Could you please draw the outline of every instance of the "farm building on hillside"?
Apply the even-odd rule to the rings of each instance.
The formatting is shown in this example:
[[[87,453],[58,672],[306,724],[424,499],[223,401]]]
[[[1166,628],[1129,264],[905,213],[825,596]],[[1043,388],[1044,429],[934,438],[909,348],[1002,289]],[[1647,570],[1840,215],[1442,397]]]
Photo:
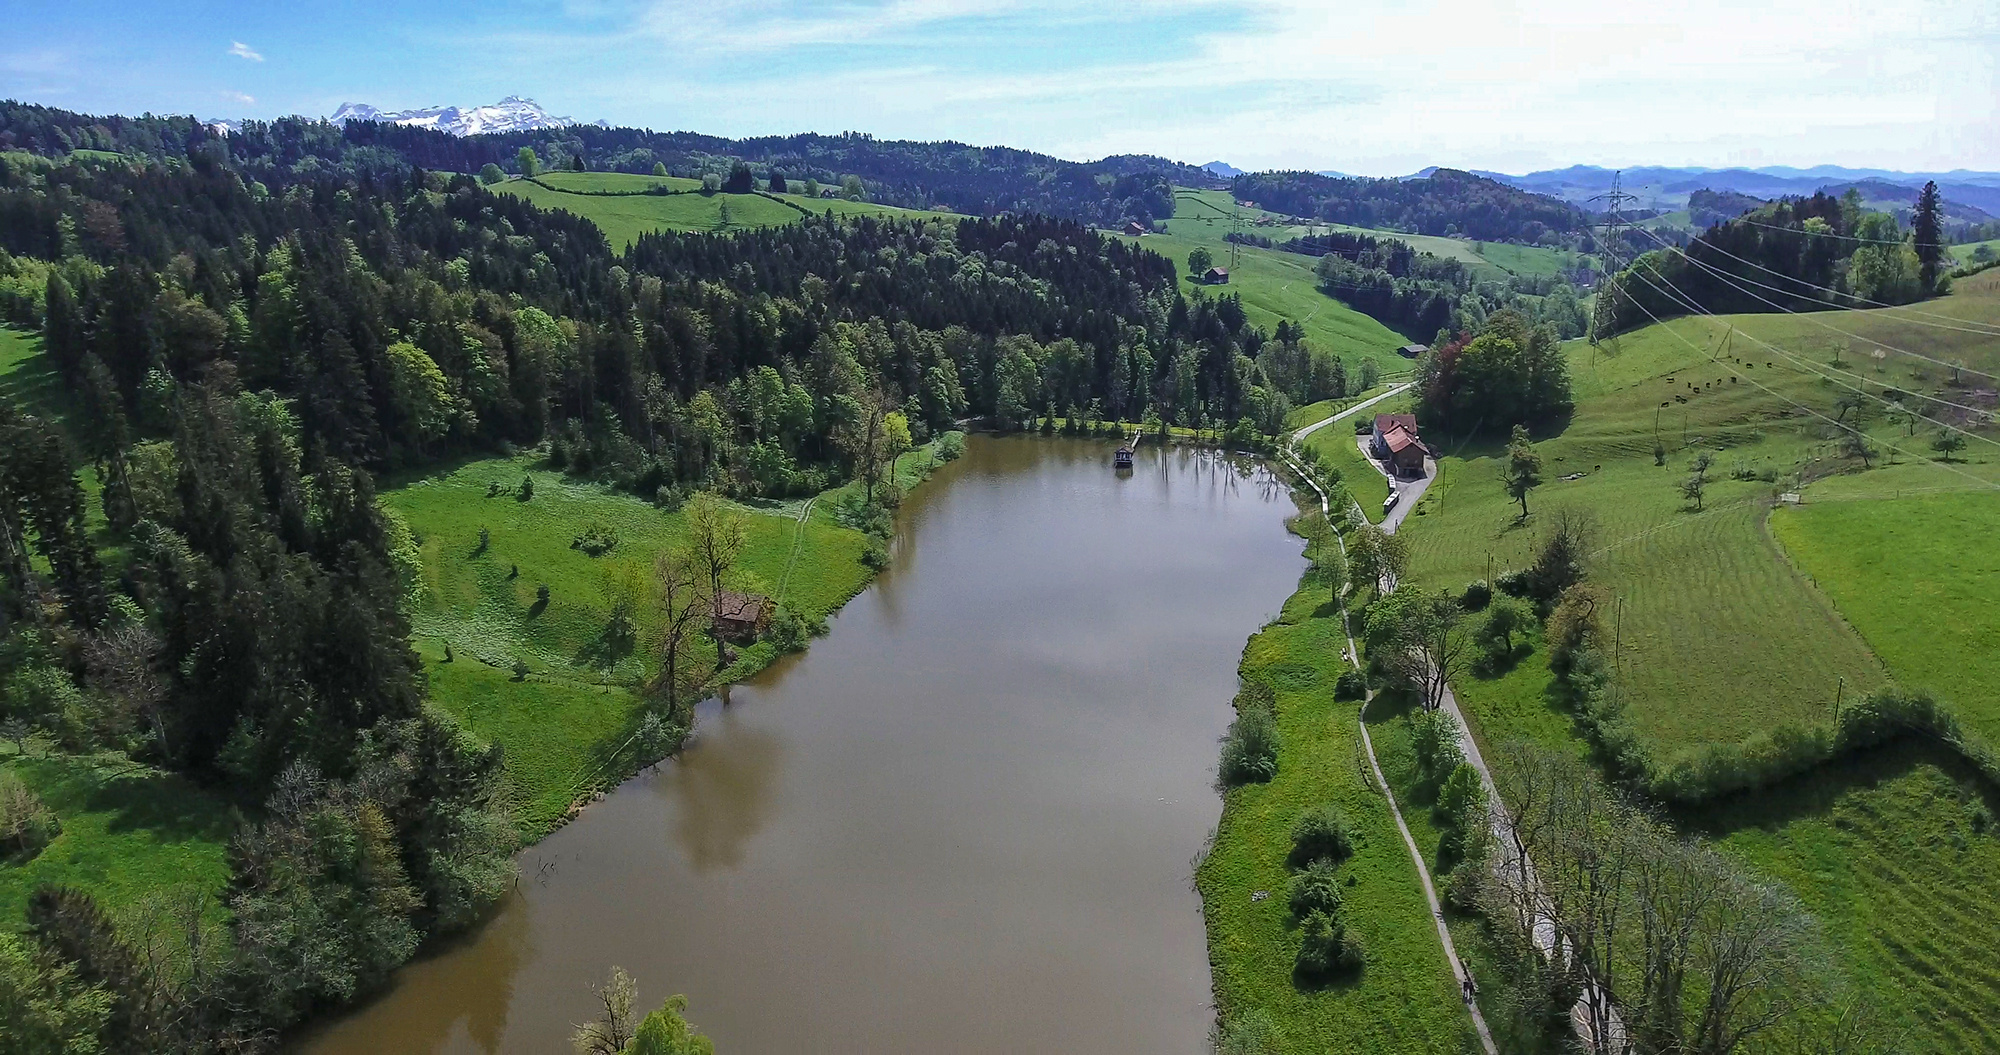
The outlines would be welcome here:
[[[724,589],[715,598],[714,631],[719,638],[734,640],[750,640],[768,627],[771,615],[771,602],[764,596]]]
[[[1420,357],[1429,350],[1427,345],[1413,343],[1402,346],[1397,350],[1399,355],[1405,358],[1414,360]]]
[[[1149,228],[1135,220],[1133,221],[1128,221],[1124,228],[1124,234],[1131,236],[1142,236],[1151,233]]]
[[[1219,267],[1211,267],[1201,277],[1202,284],[1209,285],[1218,285],[1227,284],[1229,280],[1229,272],[1227,268]]]
[[[1416,418],[1411,414],[1378,414],[1375,419],[1370,446],[1372,454],[1385,462],[1397,476],[1422,476],[1424,467],[1424,460],[1428,452],[1418,436]]]

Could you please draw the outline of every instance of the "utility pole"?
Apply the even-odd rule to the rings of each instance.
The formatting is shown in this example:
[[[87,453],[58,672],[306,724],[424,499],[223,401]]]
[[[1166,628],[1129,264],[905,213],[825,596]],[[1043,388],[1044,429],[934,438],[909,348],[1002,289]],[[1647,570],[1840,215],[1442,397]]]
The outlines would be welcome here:
[[[1630,225],[1622,216],[1621,207],[1638,201],[1637,197],[1622,191],[1622,171],[1615,172],[1609,192],[1591,197],[1587,201],[1604,203],[1604,222],[1590,226],[1602,229],[1603,233],[1599,240],[1600,255],[1605,268],[1598,284],[1599,310],[1593,313],[1593,323],[1589,339],[1593,347],[1598,343],[1596,319],[1609,306],[1604,300],[1615,288],[1611,280],[1618,272],[1618,252],[1623,242],[1623,230]]]
[[[1241,207],[1239,203],[1234,208],[1232,214],[1232,236],[1229,240],[1231,256],[1230,261],[1230,268],[1232,272],[1238,270],[1241,244],[1239,240],[1242,233],[1242,224]]]

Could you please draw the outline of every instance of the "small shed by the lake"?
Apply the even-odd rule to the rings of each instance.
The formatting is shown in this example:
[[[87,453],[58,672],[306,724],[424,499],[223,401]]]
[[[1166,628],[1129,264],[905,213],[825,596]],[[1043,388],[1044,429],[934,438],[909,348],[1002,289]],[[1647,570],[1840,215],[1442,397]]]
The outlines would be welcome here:
[[[769,599],[760,595],[724,589],[716,596],[715,605],[714,630],[718,637],[734,640],[746,640],[754,638],[769,626],[772,605]]]
[[[1227,284],[1229,280],[1229,270],[1218,266],[1209,268],[1202,276],[1201,280],[1204,285],[1218,285]]]

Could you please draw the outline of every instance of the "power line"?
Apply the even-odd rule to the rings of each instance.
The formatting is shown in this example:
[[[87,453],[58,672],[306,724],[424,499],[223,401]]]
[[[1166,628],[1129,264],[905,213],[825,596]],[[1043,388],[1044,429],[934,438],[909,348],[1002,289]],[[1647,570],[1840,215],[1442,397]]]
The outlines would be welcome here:
[[[1864,243],[1901,246],[1907,243],[1905,239],[1880,239],[1849,235],[1840,235],[1830,231],[1816,232],[1803,229],[1759,222],[1745,217],[1737,217],[1734,221],[1757,227],[1794,234],[1833,238]]]
[[[1746,374],[1745,379],[1755,387],[1817,418],[1865,441],[1867,437],[1857,429],[1822,413],[1763,384]],[[1988,489],[2000,490],[2000,484],[1952,467],[1949,463],[1931,461],[1886,441],[1883,446],[1921,462],[1941,468],[1975,482]],[[1705,350],[1698,347],[1663,322],[1643,304],[1635,300],[1635,304],[1664,330],[1696,352],[1706,354]],[[1675,298],[1635,270],[1634,275],[1665,297]]]
[[[1968,325],[1948,325],[1923,321],[1898,315],[1890,316],[1912,324],[1989,336],[2000,336],[2000,328],[1989,329],[1975,328],[1990,325],[1932,312],[1926,312],[1909,305],[1896,305],[1845,292],[1792,276],[1739,256],[1711,243],[1701,242],[1706,248],[1744,264],[1812,290],[1833,294],[1838,297],[1845,297],[1863,304],[1896,311],[1905,311],[1924,316]],[[1685,248],[1663,240],[1651,231],[1639,228],[1664,248],[1678,251],[1690,261],[1716,271],[1713,266],[1695,259]],[[1804,297],[1803,293],[1755,283],[1768,289],[1795,297]],[[1743,276],[1731,276],[1750,283],[1755,281]],[[1939,362],[1938,365],[1949,366],[1953,364]],[[1995,375],[1981,374],[1990,377]]]
[[[1875,400],[1892,409],[1899,410],[1949,431],[1953,431],[1999,447],[2000,442],[1916,412],[1882,396],[1875,395],[1821,372],[1822,367],[1786,349],[1763,340],[1745,331],[1746,338],[1760,345],[1818,377],[1838,385],[1861,396]],[[1649,262],[1645,265],[1691,308],[1699,313],[1714,318],[1715,314],[1696,303],[1691,295],[1675,286]],[[1972,407],[1928,396],[1919,397],[1975,415],[1986,414],[1982,408]],[[1891,387],[1839,368],[1825,367],[1830,370],[1866,383],[1874,383],[1886,388]],[[1730,333],[1737,332],[1732,325]]]
[[[1736,279],[1792,296],[1799,295],[1734,275],[1692,257],[1683,252],[1682,257],[1690,263],[1720,277],[1739,291],[1754,297],[1768,305],[1790,314],[1796,315],[1817,326],[1861,342],[1937,365],[1949,369],[1987,378],[2000,380],[2000,376],[1908,350],[1834,326],[1819,319],[1816,312],[1801,312],[1770,300],[1735,284]],[[1983,336],[2000,336],[2000,333],[1990,333],[1980,330],[1964,330]],[[1695,310],[1707,312],[1697,304]],[[1921,325],[1935,325],[1931,324],[1917,323]]]

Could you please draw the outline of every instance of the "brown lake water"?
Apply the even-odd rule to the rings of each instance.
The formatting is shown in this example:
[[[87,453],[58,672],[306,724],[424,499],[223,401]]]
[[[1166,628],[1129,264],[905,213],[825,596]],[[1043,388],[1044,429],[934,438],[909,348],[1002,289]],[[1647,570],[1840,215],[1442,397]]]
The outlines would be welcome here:
[[[692,1020],[728,1055],[783,1052],[1202,1052],[1211,1017],[1209,968],[1192,867],[1221,811],[1212,776],[1245,638],[1276,613],[1304,568],[1300,542],[1282,527],[1294,505],[1262,468],[1201,452],[1141,448],[1135,472],[1113,474],[1110,441],[972,437],[965,456],[920,488],[900,510],[893,566],[831,621],[830,635],[703,708],[685,753],[641,775],[520,857],[520,889],[479,932],[400,971],[393,989],[301,1043],[307,1054],[568,1052],[567,1035],[594,1011],[590,986],[620,964],[636,978],[643,1008],[686,992]]]

